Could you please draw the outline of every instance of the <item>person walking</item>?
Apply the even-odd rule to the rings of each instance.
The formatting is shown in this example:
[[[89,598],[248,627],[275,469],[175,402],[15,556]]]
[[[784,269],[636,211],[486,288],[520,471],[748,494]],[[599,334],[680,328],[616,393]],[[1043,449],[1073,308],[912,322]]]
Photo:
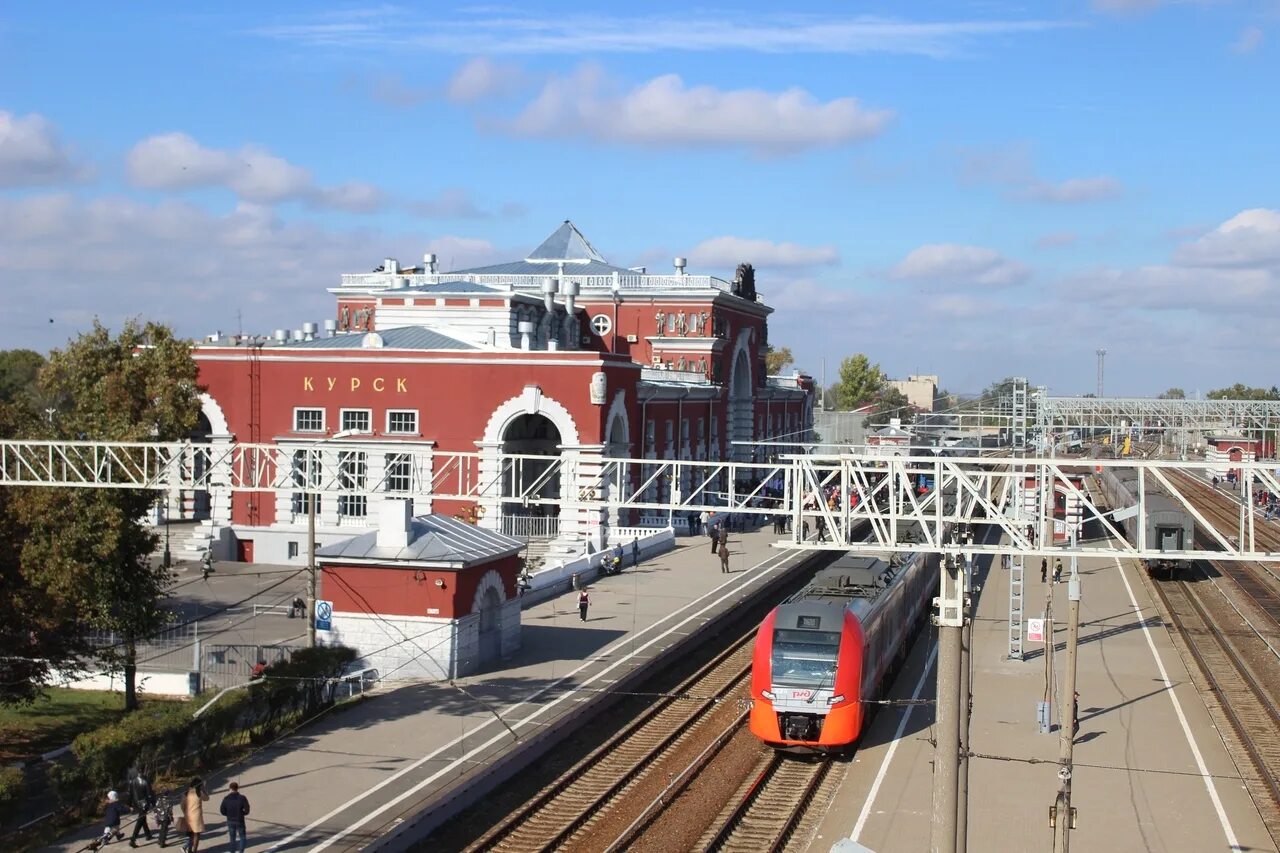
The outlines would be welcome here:
[[[721,569],[722,573],[729,573],[729,551],[727,547],[727,543],[721,542],[719,546],[718,554],[720,559]]]
[[[179,821],[179,831],[187,834],[187,840],[182,848],[185,853],[198,853],[201,836],[205,829],[203,810],[203,803],[209,801],[210,797],[205,791],[202,780],[196,777],[191,782],[181,801],[181,813]]]
[[[245,853],[247,841],[246,836],[246,818],[250,812],[250,804],[248,799],[240,793],[238,783],[232,781],[228,786],[230,792],[224,797],[220,806],[220,812],[226,819],[229,843],[232,853]]]
[[[696,536],[700,534],[701,530],[699,513],[695,511],[691,511],[687,516],[687,520],[689,528],[689,532],[691,536]]]
[[[706,529],[707,534],[710,540],[711,550],[713,554],[716,552],[718,543],[718,537],[719,525],[708,525]]]
[[[633,567],[638,566],[640,559],[640,549],[638,543],[638,538],[634,538],[631,549],[632,563]]]
[[[104,828],[102,836],[103,840],[108,840],[114,835],[116,841],[123,841],[125,835],[121,829],[121,819],[129,811],[128,807],[120,801],[119,793],[111,789],[106,796],[106,806],[104,810]]]
[[[159,847],[165,849],[169,832],[174,820],[172,800],[165,794],[161,793],[155,796],[155,804],[153,813],[159,837]]]
[[[584,622],[587,621],[587,615],[590,601],[588,593],[585,589],[582,589],[578,598],[578,607],[580,615],[580,620]]]
[[[1044,583],[1047,581],[1048,568],[1048,564],[1047,557],[1042,557],[1041,566],[1041,582]]]
[[[1055,562],[1053,574],[1053,581],[1055,584],[1060,583],[1062,571],[1062,564],[1061,559],[1057,559]]]
[[[719,547],[723,547],[727,545],[728,531],[725,525],[720,525],[717,538]]]
[[[155,806],[155,796],[150,782],[143,773],[139,765],[134,769],[128,784],[129,797],[133,808],[138,814],[132,833],[129,846],[133,848],[137,848],[137,839],[140,833],[145,833],[146,840],[150,841],[152,837],[152,832],[147,820],[147,813]]]

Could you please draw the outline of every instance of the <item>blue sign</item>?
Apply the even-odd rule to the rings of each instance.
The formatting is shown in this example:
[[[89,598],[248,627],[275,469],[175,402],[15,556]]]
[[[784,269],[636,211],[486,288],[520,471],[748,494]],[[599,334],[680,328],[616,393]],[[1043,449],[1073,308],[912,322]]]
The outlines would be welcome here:
[[[323,600],[317,600],[315,604],[315,626],[316,630],[322,630],[326,631],[331,630],[331,623],[333,611],[332,602]]]

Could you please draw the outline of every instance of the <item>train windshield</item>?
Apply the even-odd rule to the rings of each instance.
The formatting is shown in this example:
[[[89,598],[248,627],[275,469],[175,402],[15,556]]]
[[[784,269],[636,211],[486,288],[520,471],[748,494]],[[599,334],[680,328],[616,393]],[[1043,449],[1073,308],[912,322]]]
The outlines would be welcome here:
[[[820,688],[830,687],[833,683],[839,648],[840,632],[834,632],[776,629],[774,633],[771,662],[774,685]]]

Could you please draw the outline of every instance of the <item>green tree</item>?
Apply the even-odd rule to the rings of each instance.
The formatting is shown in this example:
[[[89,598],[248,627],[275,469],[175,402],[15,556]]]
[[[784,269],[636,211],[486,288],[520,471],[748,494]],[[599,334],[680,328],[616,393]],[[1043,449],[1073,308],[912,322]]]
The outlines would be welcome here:
[[[1176,387],[1171,387],[1159,395],[1158,399],[1173,400],[1181,400],[1186,399],[1186,393],[1182,388]]]
[[[794,360],[793,355],[789,347],[783,347],[778,348],[770,347],[766,355],[766,361],[767,375],[773,376],[778,375],[787,367],[794,365]]]
[[[119,639],[98,653],[103,662],[124,672],[126,709],[136,709],[136,644],[169,621],[162,601],[171,583],[171,574],[150,559],[158,540],[142,520],[157,499],[151,490],[47,488],[16,489],[12,502],[17,528],[25,532],[23,541],[8,540],[9,547],[19,548],[22,574],[27,581],[65,609],[73,610],[83,626],[113,632]],[[188,435],[198,420],[200,408],[195,366],[188,343],[178,339],[163,325],[129,322],[114,339],[100,323],[60,351],[54,351],[39,377],[39,391],[62,402],[50,426],[56,437],[124,441],[175,441]]]
[[[831,389],[831,395],[837,408],[841,410],[852,410],[872,401],[885,387],[885,375],[878,364],[871,363],[866,355],[860,353],[844,358],[839,369],[839,378]]]
[[[15,350],[0,351],[0,404],[13,404],[21,402],[35,392],[37,375],[45,363],[44,357],[32,350],[19,349]]]
[[[878,428],[888,425],[891,418],[899,418],[904,425],[911,423],[914,419],[914,410],[910,405],[906,395],[896,388],[885,384],[873,399],[875,407],[864,423],[868,428]]]
[[[1280,400],[1280,389],[1273,385],[1270,389],[1247,386],[1241,383],[1237,383],[1227,388],[1212,390],[1206,396],[1210,399],[1271,401]]]

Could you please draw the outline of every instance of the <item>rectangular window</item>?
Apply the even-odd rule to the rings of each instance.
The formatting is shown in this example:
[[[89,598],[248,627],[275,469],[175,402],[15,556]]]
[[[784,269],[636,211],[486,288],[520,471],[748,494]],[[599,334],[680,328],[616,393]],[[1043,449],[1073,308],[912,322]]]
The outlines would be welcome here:
[[[653,449],[655,442],[655,420],[648,420],[646,424],[645,437],[645,442],[646,448]]]
[[[367,457],[363,451],[343,451],[338,454],[338,484],[340,489],[355,491],[362,491],[366,488],[367,476]],[[338,513],[340,517],[362,518],[367,516],[367,496],[363,494],[340,494],[338,498]]]
[[[674,440],[674,424],[673,420],[667,420],[665,423],[665,440],[667,445],[671,445]]]
[[[324,409],[316,408],[295,408],[294,413],[294,430],[298,432],[324,432],[325,426]]]
[[[680,432],[682,444],[687,444],[689,439],[689,420],[685,417],[681,422]]]
[[[299,557],[299,543],[296,541],[289,541],[287,544],[287,555],[290,559]]]
[[[387,434],[397,434],[418,435],[418,410],[388,410],[386,430]]]
[[[406,493],[412,490],[412,455],[408,453],[394,453],[385,455],[385,491],[392,492]]]
[[[341,430],[362,433],[371,433],[371,409],[342,409],[341,414]]]
[[[297,487],[307,487],[310,480],[310,487],[318,487],[322,480],[320,450],[297,450],[293,452],[291,472],[293,484]],[[291,507],[293,515],[301,515],[310,512],[310,503],[314,500],[316,513],[320,512],[320,496],[301,492],[293,492],[291,498]]]
[[[698,418],[697,423],[697,441],[702,442],[706,440],[705,423],[705,418]]]

